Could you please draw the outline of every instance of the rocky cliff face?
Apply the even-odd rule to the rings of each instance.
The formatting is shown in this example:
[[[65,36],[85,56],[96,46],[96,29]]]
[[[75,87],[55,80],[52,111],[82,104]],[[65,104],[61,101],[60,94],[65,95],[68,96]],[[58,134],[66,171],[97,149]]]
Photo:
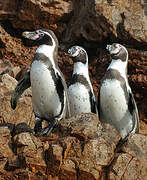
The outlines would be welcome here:
[[[146,111],[147,107],[147,69],[146,65],[147,59],[147,17],[144,13],[144,1],[136,0],[125,1],[97,0],[59,0],[41,0],[37,1],[33,0],[25,0],[21,1],[17,0],[0,0],[0,101],[0,141],[1,145],[0,156],[0,179],[85,179],[135,179],[146,179],[147,157],[146,137],[147,131],[147,115]],[[66,52],[67,48],[72,45],[77,44],[82,46],[87,50],[89,57],[89,71],[96,96],[99,88],[100,80],[104,74],[109,63],[109,57],[105,49],[106,43],[118,42],[125,45],[128,49],[129,53],[128,78],[138,106],[141,127],[140,134],[135,134],[129,137],[128,141],[119,148],[119,143],[120,137],[114,129],[108,125],[101,124],[95,116],[91,114],[83,114],[67,120],[63,120],[49,137],[45,138],[42,137],[38,138],[33,135],[30,128],[34,127],[34,119],[31,101],[31,90],[27,90],[23,95],[19,102],[17,109],[14,112],[10,107],[10,99],[11,93],[17,82],[28,68],[34,54],[36,47],[29,47],[28,42],[22,38],[21,33],[25,30],[37,29],[38,28],[49,28],[53,30],[57,36],[60,42],[59,53],[59,65],[68,82],[71,76],[72,70],[72,62]]]

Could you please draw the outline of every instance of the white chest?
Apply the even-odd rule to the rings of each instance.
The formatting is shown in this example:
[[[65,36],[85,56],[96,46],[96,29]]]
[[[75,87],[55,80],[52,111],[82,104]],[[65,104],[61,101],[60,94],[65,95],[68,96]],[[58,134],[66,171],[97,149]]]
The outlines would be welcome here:
[[[78,82],[74,84],[69,87],[69,99],[71,111],[71,114],[74,115],[78,114],[82,112],[91,112],[90,98],[89,95],[88,91],[85,86],[80,83],[79,84]]]
[[[34,61],[32,64],[30,74],[31,79],[32,95],[32,100],[34,108],[34,110],[38,115],[47,117],[58,114],[60,110],[61,106],[59,98],[57,94],[57,93],[54,80],[53,79],[50,71],[48,70],[46,65],[40,61]]]
[[[104,119],[107,121],[114,121],[112,120],[120,121],[124,116],[128,109],[127,103],[126,101],[124,92],[121,86],[120,87],[120,82],[117,80],[112,80],[108,79],[110,80],[105,80],[102,85],[100,91],[100,97],[101,107],[103,114]]]

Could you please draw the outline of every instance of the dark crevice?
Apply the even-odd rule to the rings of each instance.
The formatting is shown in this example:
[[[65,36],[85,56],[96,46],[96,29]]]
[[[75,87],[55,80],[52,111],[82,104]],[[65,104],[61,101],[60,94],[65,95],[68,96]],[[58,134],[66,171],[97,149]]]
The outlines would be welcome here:
[[[4,30],[13,37],[20,38],[22,38],[21,33],[22,35],[22,30],[19,28],[15,29],[17,28],[14,28],[10,20],[4,20],[6,21],[1,21],[1,25]]]

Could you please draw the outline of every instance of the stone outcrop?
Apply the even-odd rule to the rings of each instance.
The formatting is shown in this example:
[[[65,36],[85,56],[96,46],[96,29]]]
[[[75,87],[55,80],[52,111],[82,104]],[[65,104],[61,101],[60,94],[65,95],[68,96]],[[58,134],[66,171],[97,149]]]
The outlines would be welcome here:
[[[76,0],[74,0],[74,5],[73,12],[74,10],[74,15],[69,23],[70,29],[69,27],[65,37],[69,40],[80,38],[80,36],[88,40],[102,42],[106,40],[111,39],[112,41],[116,40],[120,40],[126,43],[131,44],[139,42],[147,42],[146,38],[147,36],[147,16],[145,16],[143,6],[144,2],[139,0],[133,1],[134,0],[128,1],[121,1],[117,0],[111,1],[105,0],[99,1],[101,0],[95,1],[96,0],[89,1],[81,0],[78,4]]]
[[[38,1],[32,0],[26,0],[20,1],[16,0],[12,1],[8,0],[3,1],[1,0],[0,3],[0,13],[2,14],[1,18],[10,19],[12,23],[15,28],[24,29],[36,29],[41,27],[48,28],[52,29],[59,35],[66,31],[64,35],[63,41],[69,42],[70,41],[74,41],[83,38],[89,41],[96,41],[101,43],[109,39],[113,41],[116,40],[120,40],[131,45],[139,47],[140,43],[144,46],[147,41],[147,17],[144,12],[144,1],[136,0],[127,1],[125,0],[121,1],[117,0],[113,1],[109,0],[90,0],[92,1],[82,0],[78,1],[76,0],[70,1],[72,0],[54,0],[46,1],[42,0]]]
[[[0,85],[0,122],[3,123],[19,124],[24,122],[32,127],[34,125],[33,118],[34,118],[32,106],[31,97],[31,92],[29,88],[23,95],[25,97],[22,99],[21,97],[19,100],[19,106],[17,106],[16,110],[12,110],[10,106],[10,100],[12,92],[16,86],[17,82],[16,80],[7,74],[3,74],[5,75],[2,75]]]
[[[90,113],[84,114],[84,113],[70,118],[61,120],[48,137],[38,137],[34,136],[32,128],[34,127],[34,118],[31,117],[32,112],[31,97],[30,99],[31,91],[28,89],[19,100],[18,106],[15,111],[12,111],[9,104],[11,93],[17,82],[15,79],[7,74],[1,75],[0,94],[1,110],[0,115],[1,119],[0,128],[0,146],[1,144],[0,153],[0,179],[46,179],[44,180],[53,179],[58,179],[60,180],[65,179],[80,180],[87,179],[85,180],[108,179],[126,179],[130,180],[139,179],[146,179],[147,175],[146,171],[147,165],[147,136],[140,134],[132,134],[124,144],[121,143],[121,138],[117,131],[113,127],[108,124],[101,124],[96,115]]]
[[[0,0],[0,104],[0,179],[27,179],[62,180],[66,179],[71,180],[119,179],[130,180],[147,179],[147,135],[147,116],[146,112],[147,106],[147,86],[146,82],[147,78],[146,72],[147,48],[147,16],[144,15],[143,1],[135,0],[126,1],[110,0],[48,0],[25,0],[21,1],[17,0]],[[116,130],[111,126],[107,124],[101,124],[98,119],[94,114],[83,114],[67,119],[61,120],[49,137],[37,137],[33,135],[34,117],[31,99],[31,89],[26,90],[19,100],[17,108],[13,111],[10,106],[10,102],[11,94],[16,85],[17,81],[29,70],[29,66],[34,54],[36,47],[30,47],[28,41],[23,39],[21,35],[22,31],[36,29],[39,28],[49,28],[53,30],[57,36],[60,44],[58,60],[61,70],[64,74],[68,84],[73,68],[73,63],[65,51],[70,45],[75,44],[81,45],[87,50],[89,57],[89,72],[96,96],[99,88],[100,81],[106,70],[110,62],[109,56],[105,50],[106,43],[119,42],[125,44],[129,52],[128,77],[138,107],[141,127],[140,134],[132,134],[124,144],[121,144],[120,137]]]

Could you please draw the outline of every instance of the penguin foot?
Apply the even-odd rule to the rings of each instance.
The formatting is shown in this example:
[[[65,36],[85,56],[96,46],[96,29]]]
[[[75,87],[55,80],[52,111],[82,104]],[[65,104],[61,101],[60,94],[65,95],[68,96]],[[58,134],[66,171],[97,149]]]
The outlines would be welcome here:
[[[35,117],[35,124],[34,131],[36,135],[41,132],[42,128],[42,119],[38,118],[40,117]]]
[[[50,123],[50,125],[46,127],[41,129],[41,131],[36,134],[39,136],[48,136],[51,132],[57,123],[58,121],[57,120],[52,123]]]

